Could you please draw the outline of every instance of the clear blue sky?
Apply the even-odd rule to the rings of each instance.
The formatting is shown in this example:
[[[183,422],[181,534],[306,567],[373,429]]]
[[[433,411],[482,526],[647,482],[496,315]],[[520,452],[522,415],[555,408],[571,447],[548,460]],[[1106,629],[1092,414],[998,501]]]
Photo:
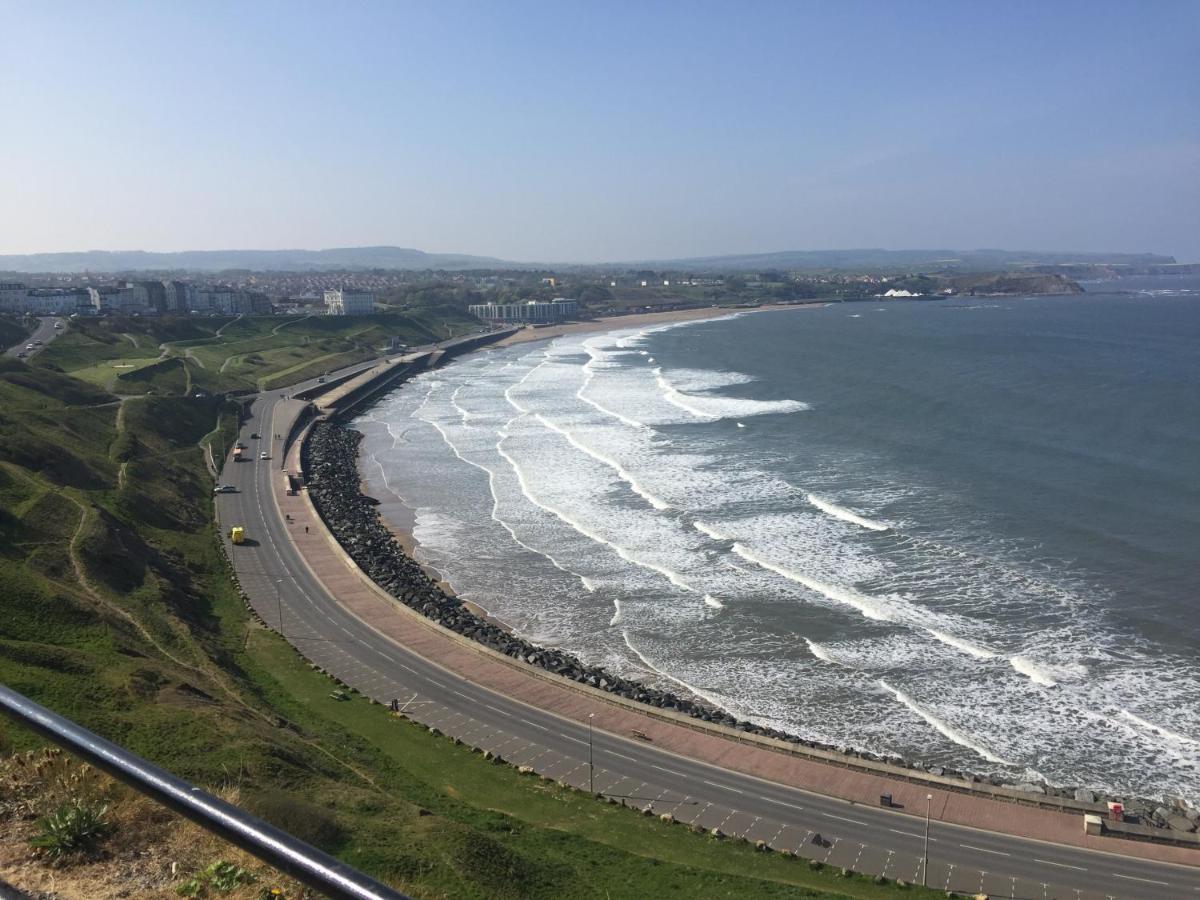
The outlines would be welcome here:
[[[1043,2],[579,3],[219,2],[69,3],[0,0],[0,253],[90,249],[310,248],[386,244],[532,260],[607,260],[795,249],[916,247],[1157,251],[1200,262],[1200,2]]]

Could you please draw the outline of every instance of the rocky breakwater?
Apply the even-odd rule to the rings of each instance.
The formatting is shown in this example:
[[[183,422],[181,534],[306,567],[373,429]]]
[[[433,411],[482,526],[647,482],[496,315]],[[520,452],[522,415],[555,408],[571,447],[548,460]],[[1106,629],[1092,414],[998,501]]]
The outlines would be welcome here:
[[[443,626],[500,653],[568,679],[646,705],[751,734],[840,755],[846,758],[882,762],[909,769],[918,778],[922,773],[961,781],[964,788],[980,783],[1017,790],[1035,800],[1039,795],[1090,804],[1110,799],[1089,790],[1043,784],[1018,783],[995,774],[983,775],[908,761],[894,755],[885,756],[812,742],[779,730],[744,721],[711,706],[613,674],[600,667],[588,665],[570,653],[533,644],[472,613],[459,598],[446,594],[421,566],[406,554],[380,517],[375,502],[362,495],[356,457],[362,434],[333,421],[317,423],[303,448],[308,493],[322,519],[354,562],[377,584],[397,600]],[[1170,817],[1182,831],[1180,810],[1154,809],[1160,804],[1144,801],[1130,805],[1144,824],[1167,825]]]
[[[446,594],[419,564],[406,555],[382,520],[374,504],[361,493],[356,461],[360,433],[334,423],[317,424],[304,447],[309,495],[321,517],[350,557],[372,580],[399,601],[450,630],[470,638],[502,654],[572,680],[644,704],[750,733],[799,743],[799,739],[778,730],[755,725],[708,706],[611,673],[599,667],[587,665],[569,652],[535,645],[470,612],[459,598]]]

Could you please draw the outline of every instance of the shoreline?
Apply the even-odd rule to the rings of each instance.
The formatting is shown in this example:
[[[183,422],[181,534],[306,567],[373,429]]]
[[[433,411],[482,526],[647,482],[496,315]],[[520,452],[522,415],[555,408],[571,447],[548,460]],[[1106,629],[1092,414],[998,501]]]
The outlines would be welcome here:
[[[527,327],[520,329],[516,334],[495,343],[492,347],[505,347],[572,334],[612,331],[630,327],[716,319],[737,314],[787,310],[817,309],[830,305],[828,299],[801,303],[787,304],[765,304],[747,307],[729,307],[715,306],[653,312],[642,312],[610,316],[537,328]]]
[[[621,315],[536,328],[523,328],[513,335],[481,349],[502,348],[575,334],[604,332],[642,325],[654,325],[717,319],[735,314],[798,309],[816,309],[829,305],[829,300],[795,304],[766,304],[753,307],[708,307]],[[380,470],[373,476],[366,471],[361,454],[357,462],[362,483],[362,493],[379,501],[380,518],[410,559],[417,563],[446,594],[457,599],[474,614],[510,633],[517,634],[512,626],[475,601],[459,596],[450,583],[435,567],[419,559],[420,542],[415,535],[417,513],[404,498],[391,489]],[[380,468],[376,461],[375,470]]]
[[[830,305],[828,301],[804,304],[776,304],[751,307],[713,307],[624,315],[534,329],[527,328],[489,346],[505,347],[568,335],[612,331],[679,322],[704,321],[746,313],[790,309],[813,309]],[[1068,798],[1083,792],[1102,801],[1112,796],[1107,789],[1061,784],[1044,779],[1030,780],[938,765],[892,753],[879,755],[855,748],[829,745],[788,734],[782,739],[823,750],[889,762],[907,769],[940,775],[943,771],[966,781],[1010,788],[1029,794]],[[380,508],[382,523],[394,534],[407,556],[423,568],[441,588],[476,616],[520,639],[529,640],[477,603],[458,597],[436,569],[417,560],[416,551],[420,545],[413,533],[416,517],[415,511],[389,488],[383,487],[390,499],[386,505],[399,511],[403,521],[413,523],[406,528],[400,527]],[[624,676],[646,685],[646,676],[650,676],[649,686],[669,694],[677,694],[698,705],[708,706],[728,715],[733,714],[691,689],[679,691],[680,683],[656,670],[637,667],[642,675]],[[1127,802],[1130,812],[1137,814],[1168,802],[1166,797],[1151,798],[1132,795]],[[556,647],[542,645],[544,649],[559,651]],[[371,496],[379,497],[379,492],[365,491]],[[357,463],[366,463],[366,459],[359,455]]]
[[[417,552],[421,543],[415,538],[416,512],[406,501],[388,486],[380,471],[374,483],[359,465],[361,479],[360,492],[365,496],[377,500],[381,522],[400,546],[407,557],[414,561],[446,596],[457,599],[474,615],[510,633],[515,633],[511,625],[493,614],[476,602],[459,596],[449,581],[433,566],[419,559]],[[361,453],[355,464],[362,461]]]

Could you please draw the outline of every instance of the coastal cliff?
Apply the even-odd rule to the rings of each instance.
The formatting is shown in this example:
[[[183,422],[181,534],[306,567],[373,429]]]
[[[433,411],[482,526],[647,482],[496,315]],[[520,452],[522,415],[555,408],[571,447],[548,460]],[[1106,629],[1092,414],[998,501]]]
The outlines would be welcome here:
[[[1059,273],[1017,272],[1001,272],[950,276],[944,278],[946,288],[952,289],[954,293],[975,296],[1004,295],[1066,295],[1081,294],[1085,291],[1077,282]]]

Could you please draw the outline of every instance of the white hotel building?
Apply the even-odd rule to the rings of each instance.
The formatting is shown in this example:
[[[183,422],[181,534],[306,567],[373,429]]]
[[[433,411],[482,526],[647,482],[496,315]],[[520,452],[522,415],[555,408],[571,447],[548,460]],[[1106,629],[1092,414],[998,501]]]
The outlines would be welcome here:
[[[489,322],[546,324],[559,322],[577,316],[578,304],[575,299],[557,298],[551,301],[539,301],[531,300],[519,303],[501,304],[490,303],[469,306],[470,313],[480,319]]]
[[[371,292],[347,290],[328,290],[323,293],[327,315],[345,315],[350,316],[374,314],[375,295]]]

